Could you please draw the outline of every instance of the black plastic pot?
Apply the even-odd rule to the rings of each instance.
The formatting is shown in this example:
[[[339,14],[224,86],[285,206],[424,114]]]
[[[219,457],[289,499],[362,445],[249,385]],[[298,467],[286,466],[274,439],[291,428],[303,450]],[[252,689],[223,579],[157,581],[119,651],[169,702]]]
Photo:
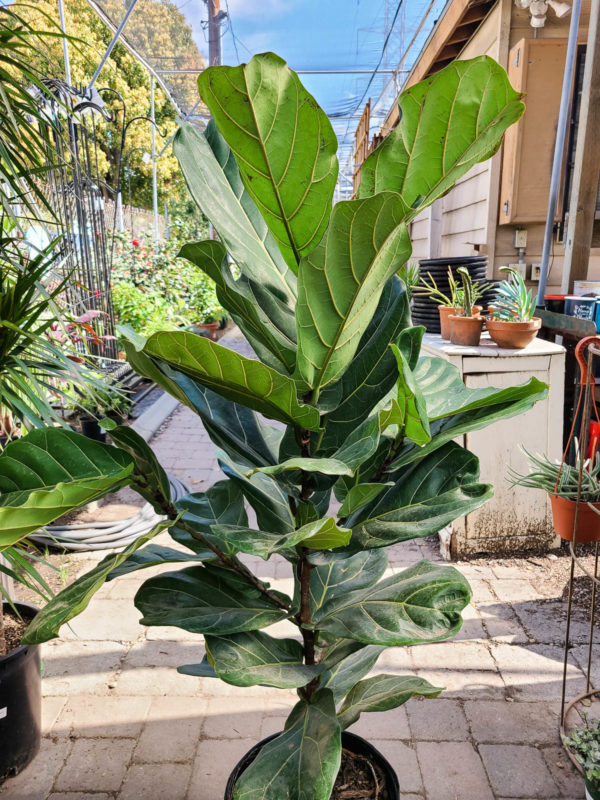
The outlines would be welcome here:
[[[400,800],[400,792],[398,779],[390,764],[378,750],[361,737],[346,731],[342,733],[342,746],[351,752],[364,756],[380,767],[385,777],[385,783],[384,792],[381,796],[381,800]],[[233,800],[234,787],[241,774],[248,768],[258,755],[263,746],[281,734],[275,734],[262,740],[246,753],[234,768],[228,780],[225,793],[224,800]]]
[[[41,737],[41,679],[40,650],[39,646],[26,645],[17,648],[4,657],[0,657],[0,784],[8,777],[16,775],[28,765],[39,751]],[[24,618],[32,619],[38,610],[35,606],[25,603],[15,603],[15,607]],[[8,604],[4,603],[4,611],[9,609]]]
[[[89,417],[80,416],[79,419],[81,427],[81,433],[88,438],[101,442],[106,442],[106,433],[102,429],[96,419]]]

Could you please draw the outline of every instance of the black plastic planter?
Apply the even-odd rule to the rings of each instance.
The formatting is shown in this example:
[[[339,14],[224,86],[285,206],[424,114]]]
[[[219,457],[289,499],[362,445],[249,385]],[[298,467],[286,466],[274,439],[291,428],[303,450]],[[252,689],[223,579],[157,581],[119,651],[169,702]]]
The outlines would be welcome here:
[[[400,800],[400,792],[398,779],[390,764],[379,751],[368,742],[359,736],[348,732],[342,732],[342,747],[353,753],[364,756],[370,761],[378,765],[385,777],[385,784],[384,791],[380,796],[382,800]],[[240,776],[244,771],[255,759],[263,746],[281,734],[275,734],[262,740],[246,753],[234,768],[228,780],[225,793],[224,800],[233,800],[233,794],[235,785]]]
[[[106,433],[100,426],[96,419],[88,417],[80,417],[79,419],[81,427],[81,433],[88,438],[105,443],[106,441]]]
[[[41,738],[41,684],[40,647],[25,645],[0,658],[0,784],[8,777],[18,774],[32,761],[39,749]],[[15,607],[24,618],[31,620],[38,610],[35,606],[24,603],[15,603]],[[5,602],[4,609],[8,611],[9,607]]]

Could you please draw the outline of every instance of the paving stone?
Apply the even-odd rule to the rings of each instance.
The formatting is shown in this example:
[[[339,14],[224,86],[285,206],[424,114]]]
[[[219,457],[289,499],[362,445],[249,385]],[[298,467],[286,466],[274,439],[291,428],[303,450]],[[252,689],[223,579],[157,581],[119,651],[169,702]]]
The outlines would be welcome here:
[[[251,739],[207,740],[199,742],[197,754],[193,766],[192,776],[186,800],[223,800],[226,785],[229,775],[237,763],[257,742],[257,737]]]
[[[134,641],[143,634],[143,627],[138,623],[142,616],[130,600],[104,599],[99,599],[94,598],[88,608],[80,615],[72,619],[68,626],[64,626],[61,632],[62,640],[77,639],[89,641],[93,640],[104,641]]]
[[[481,671],[489,670],[493,672],[497,671],[496,664],[485,644],[478,642],[459,642],[452,641],[428,645],[420,645],[409,648],[415,669],[429,669],[438,670],[442,669],[468,671],[472,670]]]
[[[46,800],[48,793],[70,750],[71,744],[67,739],[42,739],[40,750],[33,762],[22,772],[15,777],[7,779],[0,787],[0,796],[9,800]]]
[[[510,606],[499,602],[481,603],[477,605],[477,611],[481,618],[490,638],[496,641],[502,641],[510,643],[529,643],[529,638],[522,626],[518,617]]]
[[[546,799],[558,796],[558,789],[541,754],[536,748],[526,745],[506,745],[480,745],[479,751],[490,779],[491,784],[497,795],[516,798],[541,798]]]
[[[109,684],[114,683],[121,661],[128,650],[124,645],[116,642],[86,642],[57,640],[44,644],[42,651],[44,666],[42,689],[44,696],[71,696],[85,694],[105,695],[110,693]]]
[[[231,697],[209,698],[207,706],[205,721],[201,736],[206,739],[226,739],[249,738],[257,737],[260,730],[265,704],[261,698],[253,698],[234,696]]]
[[[177,672],[177,667],[185,664],[201,662],[204,652],[203,646],[187,643],[162,641],[150,642],[143,639],[132,647],[123,661],[121,673],[116,682],[116,693],[120,695],[152,696],[193,696],[201,694],[202,680],[217,682],[212,679],[200,679],[187,675],[183,675]]]
[[[495,573],[491,566],[482,564],[476,564],[466,561],[459,561],[452,563],[470,583],[473,580],[478,580],[495,581],[496,577]]]
[[[96,737],[107,738],[136,738],[140,733],[150,705],[150,698],[121,696],[116,697],[75,696],[69,699],[61,713],[52,733],[90,738]]]
[[[475,579],[470,579],[469,582],[473,593],[472,600],[473,603],[478,604],[484,602],[492,602],[496,601],[496,597],[492,591],[491,586],[492,581],[484,580],[480,578]]]
[[[561,647],[564,641],[566,626],[566,605],[563,601],[552,602],[545,600],[534,602],[516,603],[512,606],[529,636],[538,642],[549,643],[551,642]],[[589,623],[574,614],[571,621],[569,638],[572,643],[586,643],[589,639]]]
[[[66,763],[60,772],[54,784],[55,790],[82,792],[88,791],[115,792],[119,790],[127,769],[135,744],[134,740],[124,739],[80,739],[74,742],[72,750]]]
[[[203,724],[207,702],[204,698],[190,697],[154,697],[151,702],[148,716],[134,753],[134,763],[184,762],[193,759],[199,734]]]
[[[555,782],[559,788],[561,793],[561,797],[571,797],[579,799],[583,797],[584,789],[584,784],[582,776],[572,763],[568,755],[562,745],[558,744],[550,747],[546,747],[541,750],[544,760]]]
[[[417,742],[417,754],[426,790],[427,800],[495,800],[478,753],[469,742],[447,742],[443,743]]]
[[[62,697],[55,697],[49,696],[42,699],[42,722],[41,727],[43,736],[48,735],[53,728],[60,713],[66,702],[66,698]]]
[[[466,701],[464,705],[465,712],[470,723],[473,736],[477,743],[550,743],[556,740],[557,720],[556,715],[549,709],[547,702],[527,702],[489,701],[479,700],[477,701]]]
[[[545,645],[520,646],[505,644],[499,644],[493,648],[493,653],[510,695],[519,700],[557,699],[561,697],[562,677],[562,648]],[[581,669],[570,664],[567,675],[567,696],[576,696],[585,690],[585,683]]]
[[[171,763],[162,764],[135,764],[128,769],[121,791],[118,796],[120,800],[142,800],[142,798],[164,798],[170,800],[185,800],[192,769],[191,764]]]
[[[406,711],[404,706],[384,712],[373,712],[363,713],[357,722],[351,726],[350,731],[370,741],[376,739],[407,740],[411,738]]]
[[[529,579],[522,578],[507,580],[497,580],[492,582],[493,590],[496,596],[501,602],[514,604],[526,601],[531,601],[540,599],[540,593],[533,585]]]
[[[487,637],[481,618],[473,604],[469,604],[462,612],[463,624],[458,635],[453,638],[452,642],[468,641],[472,641],[476,640],[481,641],[485,640]]]
[[[468,738],[469,732],[467,721],[459,701],[439,698],[412,698],[405,706],[408,716],[410,728],[414,739],[425,741],[464,741]]]
[[[404,799],[404,792],[420,792],[423,788],[423,784],[415,750],[410,746],[398,741],[387,739],[372,739],[371,743],[390,763],[398,777],[401,795]]]
[[[433,685],[443,689],[443,698],[448,699],[503,699],[506,694],[506,688],[501,676],[496,672],[491,671],[461,670],[425,670],[417,670],[419,677],[425,678]]]
[[[48,796],[48,800],[112,800],[112,797],[105,793],[92,793],[70,792],[60,792],[54,793],[54,792]]]

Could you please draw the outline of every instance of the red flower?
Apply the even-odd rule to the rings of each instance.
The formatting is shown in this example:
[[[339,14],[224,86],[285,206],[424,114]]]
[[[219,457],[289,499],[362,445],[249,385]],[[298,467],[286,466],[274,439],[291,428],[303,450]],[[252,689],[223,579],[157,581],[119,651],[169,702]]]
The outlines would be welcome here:
[[[132,241],[132,245],[135,246],[139,246],[140,242],[138,239],[133,239]]]

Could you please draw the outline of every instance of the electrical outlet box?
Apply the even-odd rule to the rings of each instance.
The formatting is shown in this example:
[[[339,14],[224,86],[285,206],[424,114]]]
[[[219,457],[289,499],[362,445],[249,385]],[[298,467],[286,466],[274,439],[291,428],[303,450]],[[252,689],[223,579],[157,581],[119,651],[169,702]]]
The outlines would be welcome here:
[[[507,265],[508,268],[513,269],[521,275],[525,280],[526,278],[527,268],[527,264],[523,263],[517,263],[512,263]]]
[[[532,264],[531,267],[531,275],[530,279],[533,281],[538,281],[540,280],[541,268],[541,264],[537,263],[539,264]]]
[[[527,229],[523,228],[517,228],[514,233],[514,245],[515,249],[525,249],[527,245]]]

